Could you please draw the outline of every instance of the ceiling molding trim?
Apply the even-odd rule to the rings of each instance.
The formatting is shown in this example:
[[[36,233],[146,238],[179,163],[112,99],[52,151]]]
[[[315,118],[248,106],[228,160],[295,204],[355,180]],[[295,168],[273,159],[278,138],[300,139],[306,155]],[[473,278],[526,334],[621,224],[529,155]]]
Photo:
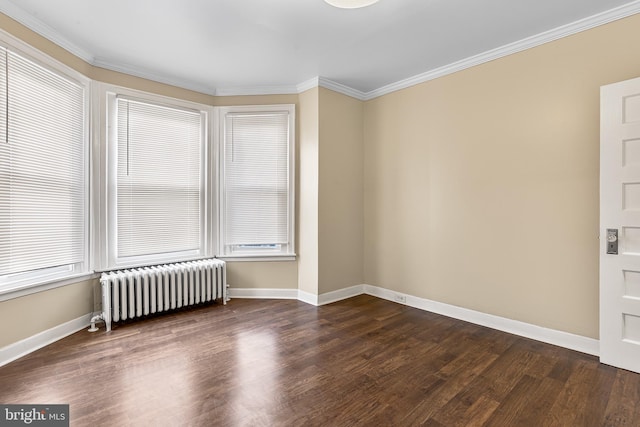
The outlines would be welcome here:
[[[464,59],[379,88],[369,92],[365,93],[364,100],[369,100],[403,89],[463,70],[497,59],[532,48],[584,31],[621,19],[640,13],[640,0],[636,1],[574,22],[482,53]]]
[[[323,77],[319,77],[318,85],[321,87],[343,94],[354,98],[362,101],[366,100],[366,93],[361,91],[339,83],[333,81]]]
[[[215,96],[246,96],[269,95],[279,95],[298,94],[298,87],[295,85],[274,85],[272,86],[253,86],[218,88],[215,92]]]
[[[108,70],[125,74],[135,77],[141,78],[159,83],[165,84],[184,89],[189,90],[208,95],[216,95],[216,89],[211,87],[194,83],[186,80],[180,79],[168,78],[164,76],[157,75],[145,70],[130,66],[125,66],[113,63],[97,58],[93,61],[92,65],[96,67],[103,68]]]
[[[215,95],[215,89],[207,86],[195,84],[189,81],[178,79],[173,79],[151,73],[145,70],[141,70],[134,67],[119,65],[97,58],[64,37],[58,32],[43,22],[9,0],[0,0],[0,12],[6,15],[45,38],[91,65],[113,71],[123,73],[137,77],[165,84],[210,95]]]
[[[95,59],[92,54],[81,48],[64,37],[58,32],[9,0],[0,0],[0,12],[6,15],[33,31],[88,63],[93,65]]]
[[[55,30],[9,0],[0,0],[0,11],[40,35],[92,65],[146,79],[210,95],[220,96],[253,95],[297,94],[316,86],[320,86],[360,100],[366,101],[478,65],[531,48],[633,15],[640,13],[640,0],[635,1],[572,23],[455,62],[381,87],[368,92],[363,92],[322,77],[316,77],[296,85],[270,86],[256,86],[221,88],[217,89],[180,79],[173,79],[151,73],[147,71],[127,66],[117,65],[97,58],[68,40]]]
[[[320,86],[320,77],[316,76],[297,85],[297,93],[299,94],[311,89],[315,88]]]

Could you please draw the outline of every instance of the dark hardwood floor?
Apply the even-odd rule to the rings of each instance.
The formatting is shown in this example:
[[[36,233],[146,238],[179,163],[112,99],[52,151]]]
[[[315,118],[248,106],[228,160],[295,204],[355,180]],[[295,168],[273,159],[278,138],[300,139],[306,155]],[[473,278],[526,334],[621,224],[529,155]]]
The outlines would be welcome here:
[[[71,426],[414,426],[640,426],[640,375],[599,364],[594,357],[366,296],[361,296],[318,308],[296,301],[234,299],[226,306],[204,307],[116,326],[110,334],[81,331],[0,369],[0,403],[70,404]]]

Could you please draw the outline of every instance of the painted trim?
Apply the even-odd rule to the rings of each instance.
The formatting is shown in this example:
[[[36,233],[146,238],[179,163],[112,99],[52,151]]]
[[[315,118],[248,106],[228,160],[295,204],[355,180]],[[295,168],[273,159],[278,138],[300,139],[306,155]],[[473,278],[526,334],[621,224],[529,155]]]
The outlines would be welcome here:
[[[92,315],[91,313],[85,315],[22,340],[4,347],[0,349],[0,367],[7,364],[74,333],[89,326]]]
[[[430,312],[531,339],[592,355],[599,356],[599,341],[594,339],[485,313],[410,295],[375,286],[362,284],[318,295],[295,289],[255,288],[229,288],[229,297],[241,299],[295,299],[316,306],[328,304],[360,295],[365,294]],[[92,312],[83,316],[52,328],[0,349],[0,367],[87,327],[90,323]]]
[[[362,284],[318,295],[317,296],[297,289],[297,300],[316,306],[328,304],[363,294],[369,295],[422,310],[520,336],[596,356],[599,356],[599,340],[535,325],[456,306],[410,295],[375,286]],[[270,298],[295,299],[296,290],[270,289],[244,289],[242,293],[251,296],[235,296],[239,298]],[[233,297],[235,289],[231,288],[230,292]],[[282,292],[286,293],[286,297],[279,296]]]
[[[456,72],[532,48],[599,26],[640,13],[640,0],[636,1],[556,28],[467,58],[452,63],[382,87],[366,93],[365,100],[369,100]]]
[[[320,86],[320,78],[317,76],[296,85],[298,94],[305,92],[308,90],[315,88]]]
[[[321,87],[352,97],[359,100],[364,101],[368,99],[367,96],[368,94],[359,90],[350,87],[333,81],[323,77],[318,77],[318,85]]]
[[[364,285],[358,285],[318,295],[313,294],[308,292],[296,289],[257,288],[229,288],[229,294],[231,298],[246,299],[297,299],[310,305],[318,306],[327,304],[364,294]]]
[[[370,285],[364,285],[364,292],[369,295],[423,310],[494,329],[558,346],[596,356],[599,356],[599,341],[594,339],[561,331],[550,329],[519,321],[480,312],[448,304],[409,295]],[[404,298],[405,303],[400,302]]]
[[[97,58],[68,40],[55,30],[9,0],[0,0],[0,11],[30,29],[82,59],[91,65],[174,86],[210,95],[221,96],[252,95],[298,94],[317,86],[326,88],[363,101],[369,100],[494,60],[615,21],[640,13],[640,0],[635,1],[512,43],[457,61],[381,87],[368,92],[364,92],[319,76],[294,85],[252,86],[244,87],[214,88],[194,83],[184,79],[163,77],[134,67],[117,65],[105,60]]]
[[[319,306],[319,296],[314,294],[310,293],[300,290],[298,290],[298,299],[302,302],[316,306]]]
[[[298,295],[299,291],[296,289],[284,289],[254,288],[236,288],[230,287],[228,294],[230,298],[247,299],[298,299]]]
[[[74,284],[92,280],[99,278],[100,274],[92,272],[89,272],[50,281],[31,283],[28,285],[20,287],[9,288],[0,290],[0,302],[24,296]]]
[[[318,298],[319,305],[323,305],[347,299],[356,296],[360,295],[365,293],[364,289],[365,285],[358,285],[326,293],[320,294]]]
[[[256,255],[250,256],[218,256],[217,258],[222,260],[226,262],[287,262],[296,261],[296,254],[292,255],[284,255],[260,256]]]
[[[213,95],[222,97],[227,96],[242,96],[246,95],[250,96],[261,95],[277,95],[296,94],[300,93],[297,85],[273,85],[269,86],[250,86],[234,87],[220,88],[216,89],[214,93],[210,93]]]
[[[208,95],[216,95],[216,89],[212,87],[194,83],[191,81],[159,75],[144,69],[128,65],[116,64],[100,58],[95,58],[90,64],[95,67],[102,68],[107,70],[125,74],[184,89]]]
[[[319,296],[297,289],[260,288],[236,288],[230,287],[228,294],[230,298],[245,299],[296,299],[302,302],[316,306],[318,306]]]
[[[57,31],[12,2],[7,0],[0,0],[0,12],[12,18],[33,31],[88,63],[93,65],[94,57],[89,52],[81,48],[64,37]]]

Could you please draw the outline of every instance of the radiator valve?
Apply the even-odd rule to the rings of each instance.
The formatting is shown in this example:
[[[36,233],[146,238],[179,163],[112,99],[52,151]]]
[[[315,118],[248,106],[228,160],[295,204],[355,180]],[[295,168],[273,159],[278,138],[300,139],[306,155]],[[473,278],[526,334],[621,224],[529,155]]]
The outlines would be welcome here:
[[[96,326],[96,322],[99,321],[104,321],[103,314],[101,313],[102,314],[94,315],[91,319],[91,327],[87,330],[90,332],[95,332],[99,330],[100,329]]]

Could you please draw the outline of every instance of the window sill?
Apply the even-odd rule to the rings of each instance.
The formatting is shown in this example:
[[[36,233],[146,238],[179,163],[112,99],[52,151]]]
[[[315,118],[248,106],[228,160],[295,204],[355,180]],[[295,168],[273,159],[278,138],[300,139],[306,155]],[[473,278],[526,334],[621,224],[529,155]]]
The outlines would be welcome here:
[[[101,276],[97,273],[89,272],[57,279],[45,280],[40,282],[10,286],[0,289],[0,302],[28,295],[53,289],[88,280],[95,279]]]
[[[296,261],[297,258],[295,254],[291,255],[275,255],[263,256],[257,255],[235,256],[231,256],[217,257],[226,262],[269,262],[292,261]]]

